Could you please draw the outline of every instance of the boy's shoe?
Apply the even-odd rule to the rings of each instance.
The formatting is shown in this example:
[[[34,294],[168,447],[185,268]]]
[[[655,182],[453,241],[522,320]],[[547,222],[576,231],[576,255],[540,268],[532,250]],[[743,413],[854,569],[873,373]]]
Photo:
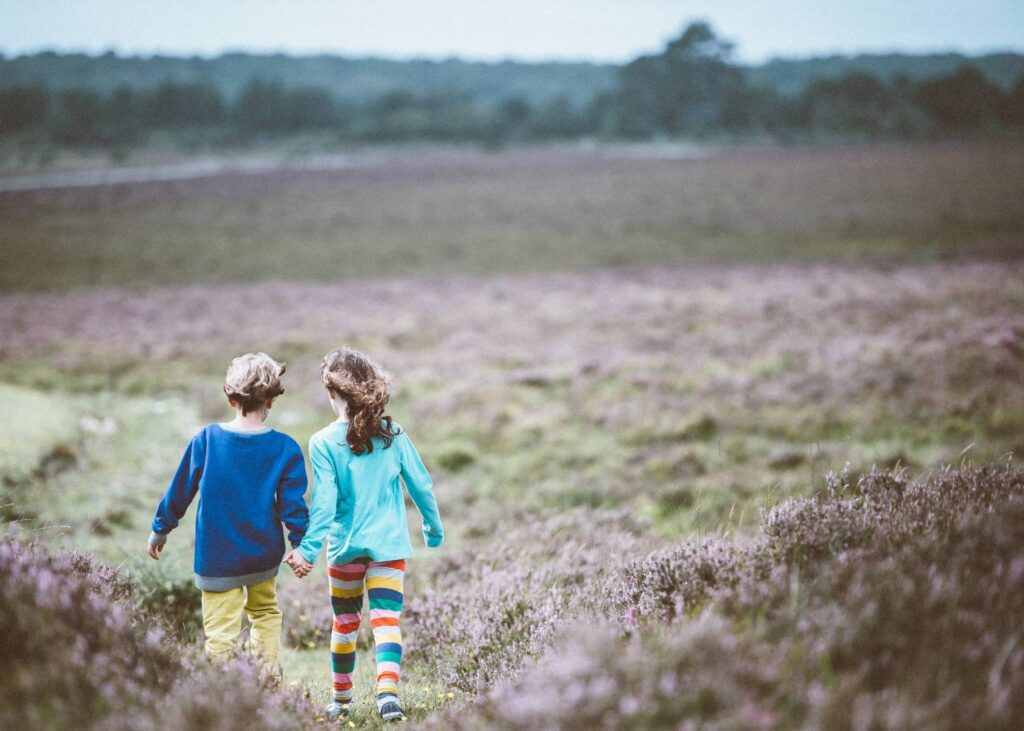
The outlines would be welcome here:
[[[383,721],[397,721],[407,719],[397,700],[388,700],[379,705],[379,713]]]
[[[324,708],[324,715],[328,721],[336,721],[348,719],[349,714],[349,708],[350,704],[343,704],[336,701],[333,701]]]

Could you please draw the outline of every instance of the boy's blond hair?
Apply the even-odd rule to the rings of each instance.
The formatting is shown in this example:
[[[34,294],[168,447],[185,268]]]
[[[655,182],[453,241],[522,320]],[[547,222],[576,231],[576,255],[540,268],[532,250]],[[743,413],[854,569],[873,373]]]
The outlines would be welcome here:
[[[276,361],[264,352],[245,354],[234,359],[226,372],[224,391],[229,400],[235,401],[241,408],[244,415],[262,408],[272,399],[282,394],[285,390],[281,384],[281,376],[286,372],[286,364]]]

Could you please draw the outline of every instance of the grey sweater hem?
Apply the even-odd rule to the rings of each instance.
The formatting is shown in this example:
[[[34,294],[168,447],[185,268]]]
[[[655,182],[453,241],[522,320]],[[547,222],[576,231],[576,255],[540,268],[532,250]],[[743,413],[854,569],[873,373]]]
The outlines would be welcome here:
[[[259,583],[278,576],[279,566],[275,566],[264,571],[239,576],[219,577],[207,577],[195,573],[195,584],[200,590],[214,592],[222,592]]]

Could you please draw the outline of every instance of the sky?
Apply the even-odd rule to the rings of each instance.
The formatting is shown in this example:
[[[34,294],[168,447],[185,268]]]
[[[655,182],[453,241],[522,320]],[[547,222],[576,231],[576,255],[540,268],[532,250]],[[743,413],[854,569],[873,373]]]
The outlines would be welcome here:
[[[232,50],[302,54],[326,52],[344,55],[441,58],[456,56],[476,60],[582,60],[617,63],[659,49],[693,19],[708,20],[720,35],[736,43],[739,61],[760,62],[772,57],[799,57],[832,53],[957,51],[974,54],[1003,50],[1024,51],[1024,0],[725,0],[690,2],[683,0],[381,0],[35,0],[0,0],[0,52],[9,56],[46,49],[96,53],[113,50],[121,54],[215,55]]]

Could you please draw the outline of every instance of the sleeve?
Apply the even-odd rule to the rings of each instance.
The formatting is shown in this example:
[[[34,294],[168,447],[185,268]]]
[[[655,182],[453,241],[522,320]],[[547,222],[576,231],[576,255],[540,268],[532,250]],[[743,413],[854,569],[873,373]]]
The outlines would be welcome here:
[[[433,482],[410,438],[404,432],[396,438],[396,445],[400,451],[401,465],[401,474],[407,490],[423,519],[423,531],[425,543],[428,547],[438,547],[443,543],[444,533],[435,497],[432,489]]]
[[[313,485],[307,530],[298,548],[301,555],[310,563],[314,563],[321,552],[327,532],[335,516],[338,493],[338,487],[333,464],[322,443],[314,439],[310,441],[309,451],[313,474]]]
[[[184,516],[198,489],[205,459],[205,445],[201,435],[196,435],[189,444],[169,485],[157,508],[151,527],[152,532],[163,537],[178,526],[180,519]]]
[[[298,446],[294,444],[277,488],[277,501],[281,520],[288,530],[288,539],[292,548],[297,548],[306,533],[309,521],[309,512],[304,498],[308,483],[303,456]]]

